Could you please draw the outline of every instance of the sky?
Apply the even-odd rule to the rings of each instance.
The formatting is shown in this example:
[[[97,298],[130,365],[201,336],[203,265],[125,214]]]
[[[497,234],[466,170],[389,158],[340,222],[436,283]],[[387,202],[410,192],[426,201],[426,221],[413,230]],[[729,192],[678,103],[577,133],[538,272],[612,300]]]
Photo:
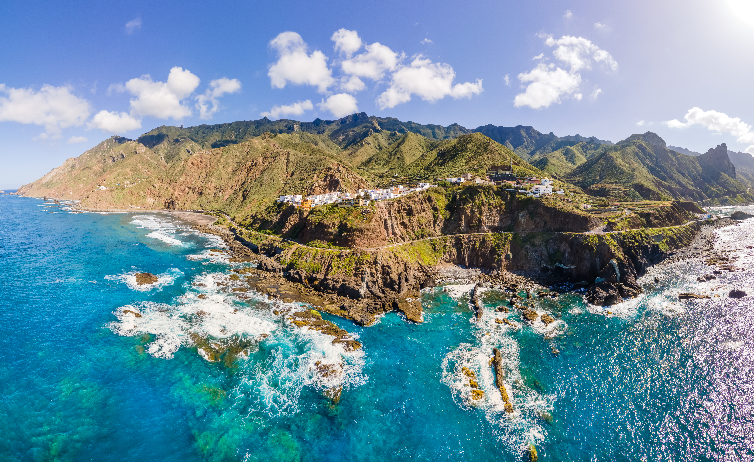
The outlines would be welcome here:
[[[263,118],[301,120],[336,119],[355,112],[427,124],[458,124],[471,129],[488,124],[503,126],[529,125],[544,133],[592,136],[617,142],[637,132],[656,131],[668,144],[702,152],[723,142],[732,150],[754,152],[754,97],[754,0],[510,1],[367,1],[205,2],[189,1],[54,2],[3,0],[0,36],[0,189],[16,189],[115,134],[134,139],[158,126],[212,124]]]

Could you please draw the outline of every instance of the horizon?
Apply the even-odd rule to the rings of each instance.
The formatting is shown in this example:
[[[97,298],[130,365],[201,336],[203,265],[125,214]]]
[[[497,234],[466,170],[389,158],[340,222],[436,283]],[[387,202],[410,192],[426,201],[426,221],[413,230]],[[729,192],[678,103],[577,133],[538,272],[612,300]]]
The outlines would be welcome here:
[[[161,125],[188,126],[257,119],[336,120],[352,112],[445,126],[455,123],[470,129],[489,124],[508,127],[530,126],[543,133],[591,137],[616,142],[636,133],[655,132],[670,145],[701,153],[724,142],[731,151],[754,153],[754,108],[741,96],[754,69],[753,61],[740,58],[754,53],[754,11],[741,0],[717,2],[671,0],[659,6],[647,0],[609,6],[593,0],[582,2],[474,3],[459,9],[449,3],[357,5],[333,1],[324,6],[298,2],[286,7],[238,3],[207,7],[199,2],[153,4],[142,1],[103,8],[93,2],[40,8],[13,0],[0,20],[0,35],[6,45],[0,81],[0,157],[5,167],[0,177],[0,188],[13,189],[36,179],[115,133],[132,139]]]

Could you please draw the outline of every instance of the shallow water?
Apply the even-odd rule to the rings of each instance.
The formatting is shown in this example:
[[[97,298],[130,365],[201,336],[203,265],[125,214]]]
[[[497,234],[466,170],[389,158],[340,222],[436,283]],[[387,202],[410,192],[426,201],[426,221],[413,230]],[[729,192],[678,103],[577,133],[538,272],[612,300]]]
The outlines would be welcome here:
[[[536,300],[536,311],[556,316],[557,323],[525,325],[517,314],[494,312],[505,296],[491,289],[484,293],[485,316],[478,322],[468,306],[468,287],[451,286],[422,293],[426,323],[416,325],[390,313],[372,327],[361,327],[335,317],[324,316],[359,339],[364,351],[348,352],[331,343],[332,337],[297,328],[277,311],[287,305],[252,292],[244,302],[231,292],[230,273],[242,265],[228,263],[216,238],[195,233],[173,217],[155,214],[73,214],[31,198],[0,197],[0,460],[474,460],[520,460],[529,443],[535,444],[542,460],[752,460],[754,428],[751,408],[754,378],[751,296],[736,300],[726,297],[732,287],[752,294],[753,224],[750,220],[717,232],[743,269],[700,284],[695,276],[711,273],[712,267],[693,260],[653,268],[641,281],[647,291],[640,297],[609,309],[585,305],[580,294],[564,294],[556,300]],[[231,362],[214,362],[196,341],[246,343],[247,354]],[[516,412],[506,415],[489,362],[494,347],[504,354],[505,384]],[[679,291],[703,292],[721,297],[683,302],[676,298]],[[464,367],[472,370],[484,396],[474,401]],[[154,285],[136,286],[135,273],[151,272],[160,278]],[[343,366],[334,377],[324,378],[316,372],[319,363]],[[343,385],[340,403],[335,405],[322,394],[327,388]],[[518,329],[494,321],[507,316]]]

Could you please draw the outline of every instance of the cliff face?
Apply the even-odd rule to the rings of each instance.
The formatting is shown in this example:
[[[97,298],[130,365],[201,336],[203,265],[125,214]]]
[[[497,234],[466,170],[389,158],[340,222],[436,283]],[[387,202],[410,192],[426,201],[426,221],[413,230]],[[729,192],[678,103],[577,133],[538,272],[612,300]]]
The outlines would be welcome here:
[[[498,232],[523,232],[538,231],[561,232],[572,231],[581,232],[590,230],[602,224],[599,219],[584,213],[556,199],[544,201],[531,198],[522,199],[502,188],[478,188],[474,187],[451,193],[438,189],[378,203],[368,208],[340,208],[333,206],[316,208],[310,212],[295,209],[291,206],[280,206],[265,219],[255,219],[249,224],[253,229],[270,230],[301,243],[319,241],[343,247],[370,249],[390,244],[446,235]]]
[[[345,309],[353,320],[366,324],[373,322],[375,317],[412,297],[422,288],[435,285],[438,265],[451,264],[487,270],[493,276],[503,271],[535,273],[559,281],[583,281],[585,286],[591,286],[588,296],[590,303],[612,305],[622,298],[631,298],[642,291],[635,281],[650,265],[658,262],[670,252],[691,243],[700,228],[696,222],[687,225],[655,229],[645,229],[600,235],[565,233],[522,232],[448,236],[423,240],[370,250],[341,250],[307,247],[247,230],[234,230],[250,248],[266,256],[260,260],[259,268],[284,275],[290,280],[301,283],[317,291],[348,297],[350,302]]]

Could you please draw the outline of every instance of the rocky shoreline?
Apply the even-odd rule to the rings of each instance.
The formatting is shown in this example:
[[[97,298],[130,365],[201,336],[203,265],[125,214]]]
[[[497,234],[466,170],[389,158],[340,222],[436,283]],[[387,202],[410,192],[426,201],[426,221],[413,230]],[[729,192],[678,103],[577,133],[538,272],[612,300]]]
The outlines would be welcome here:
[[[642,289],[635,281],[651,266],[667,260],[677,260],[710,254],[715,229],[736,222],[726,218],[703,224],[694,223],[666,229],[661,242],[656,234],[635,238],[639,232],[618,234],[611,238],[579,238],[593,248],[576,244],[572,237],[544,236],[531,243],[553,248],[559,254],[567,243],[571,248],[556,266],[543,266],[538,269],[506,269],[504,265],[515,268],[516,260],[501,261],[498,267],[474,267],[445,262],[435,266],[394,261],[388,262],[382,255],[353,268],[350,277],[335,279],[331,273],[332,262],[326,270],[311,268],[309,273],[301,268],[300,263],[290,259],[291,253],[280,244],[254,243],[241,236],[243,232],[236,229],[212,225],[196,225],[198,231],[219,236],[227,245],[233,262],[257,262],[257,268],[248,268],[249,284],[256,291],[289,301],[301,301],[309,303],[318,310],[351,320],[361,325],[373,325],[384,314],[394,311],[400,313],[410,322],[419,323],[423,321],[420,294],[420,289],[447,284],[473,284],[508,292],[547,295],[553,286],[566,290],[580,287],[587,288],[586,299],[593,304],[608,306],[641,293]],[[522,250],[509,244],[504,257],[511,258],[512,253],[525,254]],[[459,261],[473,262],[477,258],[466,256]],[[458,248],[449,252],[458,261]],[[537,250],[529,249],[527,259]],[[474,301],[476,312],[480,302]],[[331,249],[330,256],[339,253]]]

